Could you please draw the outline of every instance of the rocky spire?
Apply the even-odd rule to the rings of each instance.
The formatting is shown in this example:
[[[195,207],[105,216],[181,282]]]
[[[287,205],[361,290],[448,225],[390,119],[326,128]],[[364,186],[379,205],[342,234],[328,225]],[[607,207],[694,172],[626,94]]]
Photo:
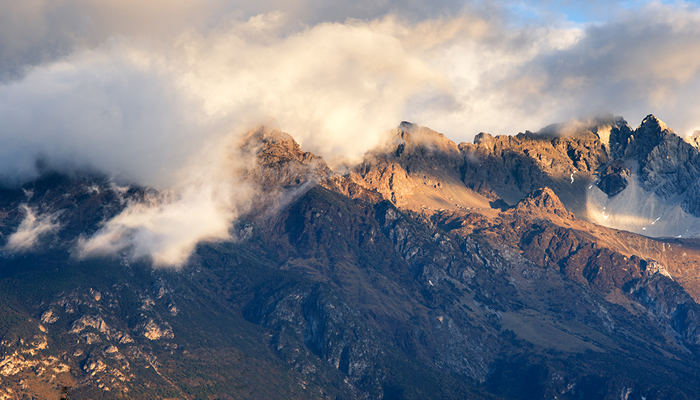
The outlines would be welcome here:
[[[260,184],[265,191],[280,187],[290,187],[299,186],[309,181],[316,181],[330,176],[332,172],[323,159],[312,153],[302,151],[298,143],[288,134],[280,131],[262,128],[250,133],[246,138],[242,147],[256,157],[257,163],[248,169],[248,174],[251,181]]]
[[[638,161],[645,159],[651,151],[663,141],[666,136],[675,134],[667,126],[667,125],[651,113],[643,119],[641,124],[636,130],[626,129],[620,129],[615,132],[611,131],[610,141],[613,152],[613,158],[619,158],[632,159]]]
[[[662,121],[652,114],[648,114],[643,120],[639,128],[647,129],[653,131],[660,131],[669,130],[668,126]]]

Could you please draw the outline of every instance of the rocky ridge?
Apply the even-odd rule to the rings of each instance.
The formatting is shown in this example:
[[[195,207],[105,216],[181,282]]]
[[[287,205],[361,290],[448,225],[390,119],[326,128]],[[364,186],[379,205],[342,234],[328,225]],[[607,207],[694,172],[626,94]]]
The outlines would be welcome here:
[[[533,191],[543,187],[551,188],[571,212],[581,219],[602,225],[657,237],[699,237],[700,233],[696,226],[700,215],[697,208],[700,203],[700,152],[678,136],[654,116],[650,115],[634,130],[620,117],[606,116],[583,123],[552,125],[535,132],[526,131],[515,136],[493,136],[486,133],[477,134],[473,143],[455,144],[436,132],[408,123],[402,123],[385,146],[368,153],[364,162],[333,182],[337,188],[352,185],[376,192],[400,207],[417,211],[447,209],[504,209],[515,204]],[[344,190],[344,194],[359,198],[367,194],[356,195]]]

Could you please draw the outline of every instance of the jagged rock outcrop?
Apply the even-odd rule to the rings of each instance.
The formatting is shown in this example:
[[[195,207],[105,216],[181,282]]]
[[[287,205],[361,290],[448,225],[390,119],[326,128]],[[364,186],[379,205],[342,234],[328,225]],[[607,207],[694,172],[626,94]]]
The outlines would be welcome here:
[[[278,190],[281,188],[298,187],[310,182],[316,182],[331,175],[331,170],[322,158],[311,153],[302,151],[299,145],[289,134],[276,130],[261,128],[247,135],[241,147],[243,152],[252,155],[255,161],[246,172],[248,181],[261,187],[264,191]]]
[[[461,171],[464,161],[458,146],[440,133],[403,121],[400,126],[391,134],[385,145],[369,152],[362,163],[327,187],[331,189],[338,187],[360,187],[365,189],[356,196],[350,191],[343,192],[353,197],[374,200],[388,199],[398,206],[418,210],[457,209],[469,207],[489,208],[488,199],[465,187],[461,180]],[[380,194],[379,198],[366,195],[373,192]]]
[[[700,217],[696,204],[700,203],[700,199],[694,191],[688,191],[700,178],[700,154],[697,149],[678,136],[661,121],[653,115],[649,115],[643,120],[641,125],[634,131],[627,126],[618,127],[611,130],[612,156],[617,163],[632,162],[637,165],[636,173],[644,190],[652,192],[664,200],[681,195],[686,196],[681,207],[687,212],[696,217]]]
[[[350,182],[371,192],[375,192],[400,207],[415,210],[463,210],[469,208],[503,208],[515,204],[532,191],[545,186],[553,188],[569,210],[581,216],[586,214],[586,189],[595,178],[596,170],[608,162],[608,135],[611,128],[624,125],[624,120],[608,116],[579,126],[552,125],[536,133],[528,131],[515,136],[493,136],[487,133],[479,133],[472,143],[455,144],[439,133],[407,123],[401,123],[386,145],[368,153],[363,163],[337,181]],[[370,195],[363,198],[375,201]]]
[[[504,209],[517,203],[534,190],[547,186],[556,193],[568,210],[584,220],[654,236],[699,236],[700,229],[694,227],[693,218],[700,218],[700,189],[700,152],[676,135],[662,122],[652,115],[647,116],[637,129],[632,129],[623,118],[608,115],[583,123],[551,125],[536,132],[527,131],[514,136],[494,136],[482,132],[476,136],[473,143],[454,144],[438,133],[403,122],[388,144],[369,153],[363,164],[342,177],[333,177],[334,185],[323,183],[331,190],[352,185],[356,190],[341,190],[344,194],[374,202],[378,201],[376,193],[400,207],[420,212],[433,212],[437,210]]]
[[[607,134],[611,127],[621,124],[625,121],[608,116],[584,125],[551,125],[535,133],[529,131],[513,136],[493,136],[482,133],[475,138],[474,143],[462,143],[458,146],[462,152],[465,161],[462,178],[466,185],[492,197],[502,199],[511,205],[516,203],[532,191],[545,186],[552,188],[562,199],[569,209],[578,215],[585,215],[585,191],[596,170],[608,161],[608,153]]]
[[[608,197],[612,197],[623,191],[628,185],[631,174],[623,161],[619,159],[617,159],[600,169],[598,176],[599,178],[597,185]]]
[[[514,216],[522,218],[531,218],[538,215],[549,214],[564,218],[573,219],[574,217],[573,213],[569,212],[561,201],[552,189],[545,187],[534,191],[527,196],[517,204],[512,212]]]
[[[646,159],[652,151],[656,147],[663,142],[665,138],[672,136],[673,132],[661,121],[651,114],[644,118],[641,124],[636,130],[632,130],[627,123],[613,128],[610,133],[611,151],[611,155],[616,158],[624,158],[640,160]]]

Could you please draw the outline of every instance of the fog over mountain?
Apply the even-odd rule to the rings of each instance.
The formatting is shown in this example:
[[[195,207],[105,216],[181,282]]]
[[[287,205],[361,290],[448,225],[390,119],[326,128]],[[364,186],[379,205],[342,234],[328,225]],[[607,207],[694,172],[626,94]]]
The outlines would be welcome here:
[[[341,2],[329,8],[324,2],[302,1],[293,3],[204,1],[180,2],[101,2],[85,0],[33,1],[1,5],[0,64],[3,72],[0,99],[1,174],[7,178],[31,175],[37,155],[58,166],[86,165],[142,183],[168,185],[178,167],[205,142],[252,129],[260,122],[272,120],[306,147],[332,161],[337,157],[355,160],[379,142],[382,135],[403,119],[441,131],[457,142],[472,139],[479,131],[512,135],[524,129],[536,130],[550,123],[610,112],[636,122],[652,111],[682,135],[700,128],[697,101],[693,101],[699,82],[700,13],[694,3],[649,3],[633,10],[613,2],[604,9],[592,4],[590,22],[574,23],[547,11],[547,3],[526,2],[533,17],[519,17],[513,3],[405,2]]]
[[[0,178],[16,186],[48,168],[69,171],[89,169],[105,173],[121,184],[149,185],[169,194],[158,202],[191,211],[191,215],[152,210],[131,214],[130,229],[146,229],[149,242],[163,242],[155,232],[165,232],[172,222],[195,237],[172,239],[190,249],[201,238],[224,237],[227,226],[250,197],[250,189],[231,181],[212,181],[211,177],[225,176],[232,159],[244,164],[246,156],[235,151],[239,138],[262,124],[288,131],[305,149],[320,155],[335,169],[356,164],[365,152],[382,144],[399,121],[406,119],[439,131],[456,142],[469,141],[480,131],[511,135],[526,129],[537,130],[553,122],[581,120],[609,111],[635,122],[652,111],[683,136],[700,128],[700,106],[695,99],[700,86],[700,12],[694,3],[649,3],[630,10],[625,3],[593,4],[586,14],[589,22],[573,22],[551,10],[548,3],[412,2],[341,2],[331,7],[324,2],[232,2],[222,1],[160,2],[67,0],[4,3],[0,8]],[[193,228],[198,212],[227,222],[210,230]],[[206,151],[216,148],[228,155],[210,157]]]

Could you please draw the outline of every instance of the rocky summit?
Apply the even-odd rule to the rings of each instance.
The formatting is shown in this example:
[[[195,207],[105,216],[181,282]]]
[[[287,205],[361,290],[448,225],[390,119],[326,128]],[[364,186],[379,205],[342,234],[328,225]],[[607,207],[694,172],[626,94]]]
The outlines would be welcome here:
[[[231,226],[231,240],[203,241],[180,268],[154,268],[147,257],[134,258],[127,250],[81,258],[76,247],[130,205],[158,195],[154,189],[120,186],[99,174],[46,172],[32,182],[0,188],[0,399],[550,399],[693,399],[700,391],[700,228],[700,152],[651,115],[633,130],[622,118],[609,116],[583,123],[556,125],[511,136],[477,135],[473,143],[456,144],[437,132],[404,121],[358,165],[336,173],[321,158],[302,149],[289,134],[263,128],[246,136],[240,146],[253,160],[236,173],[257,193],[252,205]]]

